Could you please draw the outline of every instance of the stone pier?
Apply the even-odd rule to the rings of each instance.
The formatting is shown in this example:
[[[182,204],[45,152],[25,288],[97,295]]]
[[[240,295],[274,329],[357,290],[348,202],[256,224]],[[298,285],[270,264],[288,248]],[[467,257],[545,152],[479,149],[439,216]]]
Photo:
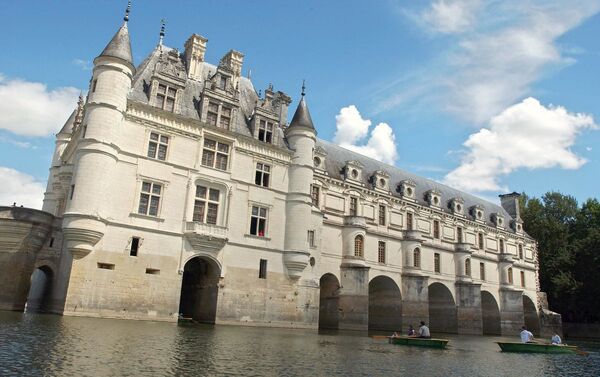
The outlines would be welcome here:
[[[481,296],[481,284],[460,281],[455,284],[456,288],[457,304],[457,311],[458,333],[461,334],[465,334],[482,335],[483,331],[482,319]]]
[[[353,330],[368,331],[368,317],[369,299],[368,295],[369,271],[369,267],[352,265],[341,265],[341,286],[339,298],[339,309],[340,313],[339,320],[339,330]]]
[[[420,321],[424,321],[429,324],[429,309],[428,286],[428,277],[413,273],[406,272],[402,274],[402,320],[403,332],[408,331],[408,326],[412,324],[417,329]]]
[[[524,324],[523,299],[522,291],[508,287],[502,287],[500,290],[500,305],[501,327],[501,335],[514,336],[519,334],[521,326]]]

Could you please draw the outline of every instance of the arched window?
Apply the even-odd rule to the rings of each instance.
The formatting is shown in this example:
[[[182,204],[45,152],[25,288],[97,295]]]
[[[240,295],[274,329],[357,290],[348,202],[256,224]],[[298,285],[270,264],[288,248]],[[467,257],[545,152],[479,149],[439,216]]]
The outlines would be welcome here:
[[[416,268],[420,268],[421,266],[420,262],[421,258],[420,248],[415,248],[413,254],[413,266]]]
[[[508,270],[508,283],[512,285],[513,283],[513,272],[512,267],[509,267]]]
[[[364,254],[363,251],[364,240],[362,235],[357,235],[355,238],[355,242],[354,249],[355,247],[354,254],[356,257],[360,257],[362,258]]]
[[[467,258],[465,261],[465,272],[466,276],[471,276],[471,263],[470,258]]]

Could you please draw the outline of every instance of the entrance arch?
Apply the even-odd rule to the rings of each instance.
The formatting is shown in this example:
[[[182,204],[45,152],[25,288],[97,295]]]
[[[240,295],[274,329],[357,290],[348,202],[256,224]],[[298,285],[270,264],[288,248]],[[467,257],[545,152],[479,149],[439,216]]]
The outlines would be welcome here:
[[[485,291],[481,291],[481,299],[482,319],[483,335],[501,335],[501,322],[500,311],[497,302],[493,295],[489,292]]]
[[[540,332],[540,326],[539,317],[534,303],[527,295],[523,295],[523,305],[524,319],[524,323],[528,330],[532,332],[535,336],[539,336]]]
[[[320,279],[319,319],[319,329],[338,329],[339,325],[339,291],[340,285],[336,276],[330,273],[325,273]]]
[[[429,309],[429,327],[432,332],[457,333],[458,329],[457,314],[456,305],[451,292],[444,284],[438,283],[433,283],[428,287]]]
[[[54,276],[53,270],[46,264],[35,269],[31,275],[29,292],[28,293],[25,308],[26,312],[46,313],[51,311],[51,299]]]
[[[218,293],[218,283],[221,272],[217,263],[209,258],[201,257],[194,257],[185,263],[183,274],[180,300],[179,311],[181,317],[188,319],[190,318],[198,322],[215,324]]]
[[[369,290],[368,330],[402,331],[401,296],[400,290],[394,280],[386,276],[377,276],[369,282]]]

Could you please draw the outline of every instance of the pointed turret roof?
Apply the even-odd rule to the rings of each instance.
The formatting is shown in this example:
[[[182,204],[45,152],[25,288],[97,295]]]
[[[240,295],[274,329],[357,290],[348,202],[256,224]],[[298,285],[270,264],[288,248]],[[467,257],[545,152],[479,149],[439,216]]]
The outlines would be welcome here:
[[[67,135],[73,134],[72,133],[76,117],[77,115],[77,109],[74,109],[67,121],[65,123],[61,130],[59,131],[58,135],[62,134]]]
[[[308,107],[305,100],[305,87],[303,82],[301,97],[301,99],[295,112],[289,127],[287,128],[298,127],[303,127],[311,130],[316,132],[310,114]]]
[[[133,60],[132,56],[130,39],[127,24],[125,21],[99,56],[108,56],[118,58],[123,60],[133,65]]]

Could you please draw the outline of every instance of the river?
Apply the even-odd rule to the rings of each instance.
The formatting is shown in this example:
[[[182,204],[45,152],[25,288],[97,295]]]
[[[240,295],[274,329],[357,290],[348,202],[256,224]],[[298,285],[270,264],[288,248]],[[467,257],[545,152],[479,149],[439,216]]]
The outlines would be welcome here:
[[[600,376],[600,344],[587,343],[583,345],[589,356],[570,355],[514,354],[501,353],[494,341],[508,338],[454,335],[444,335],[451,340],[446,350],[440,350],[391,345],[384,340],[373,339],[357,333],[320,334],[312,330],[203,325],[88,318],[6,312],[0,311],[0,376],[262,376],[524,376]]]

